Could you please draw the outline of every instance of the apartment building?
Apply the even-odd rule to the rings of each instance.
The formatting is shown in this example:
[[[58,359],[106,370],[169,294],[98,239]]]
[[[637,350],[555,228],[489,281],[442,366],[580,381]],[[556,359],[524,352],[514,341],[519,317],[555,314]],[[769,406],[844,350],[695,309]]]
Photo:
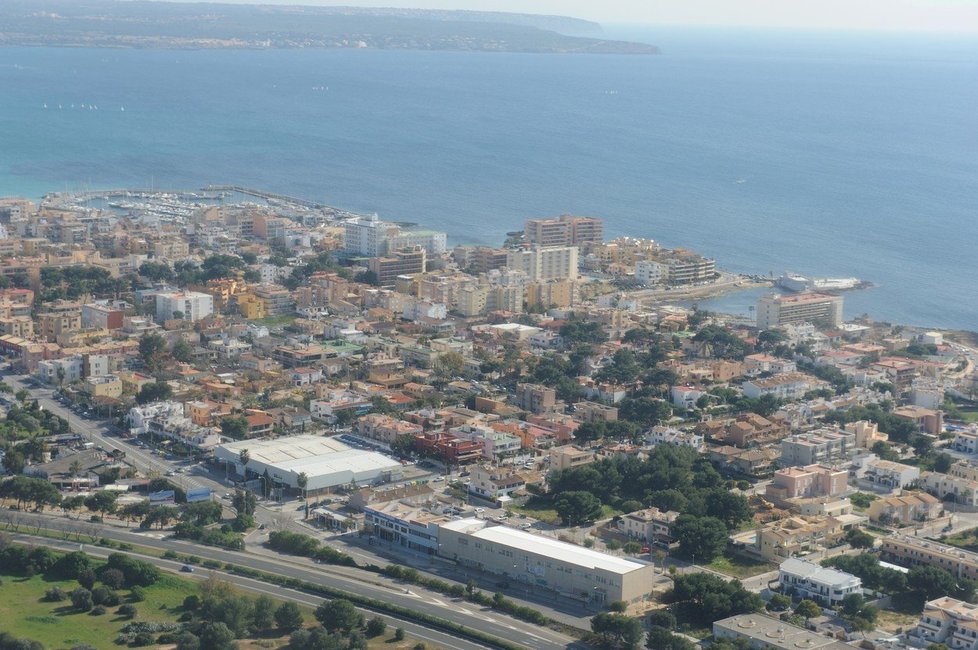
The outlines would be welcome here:
[[[844,523],[835,517],[810,517],[796,516],[770,523],[758,530],[755,544],[751,549],[768,561],[778,561],[802,554],[823,550],[835,544],[844,534]]]
[[[978,650],[978,605],[977,605],[946,596],[926,602],[923,611],[915,629],[910,634],[911,638],[916,637],[917,644],[921,647],[937,645],[942,645],[955,650]]]
[[[887,490],[893,490],[908,487],[917,481],[920,477],[920,471],[918,467],[897,462],[884,460],[874,457],[855,469],[852,473],[859,481],[874,487],[878,487]]]
[[[978,506],[978,481],[936,472],[926,471],[921,473],[920,480],[920,487],[940,499],[952,500],[960,504],[971,506]]]
[[[484,465],[478,465],[470,468],[470,481],[468,487],[469,492],[485,499],[495,500],[504,497],[509,497],[512,493],[525,487],[526,481],[522,475],[509,469],[493,467]]]
[[[845,432],[852,433],[855,437],[855,445],[860,448],[869,449],[877,442],[888,442],[888,434],[879,432],[877,423],[865,420],[861,420],[853,422],[847,423],[844,428]]]
[[[705,447],[704,437],[693,431],[682,431],[673,427],[661,426],[654,426],[646,433],[646,442],[651,446],[665,444],[691,448],[697,451],[702,451]]]
[[[424,273],[426,270],[427,252],[422,246],[415,246],[397,250],[386,256],[371,258],[368,262],[368,268],[377,276],[377,280],[380,285],[392,285],[397,277],[403,275],[409,276]]]
[[[783,594],[793,593],[795,598],[812,600],[825,606],[834,607],[840,604],[845,597],[851,594],[862,594],[861,579],[849,573],[826,567],[798,558],[788,558],[779,565],[779,583]]]
[[[618,531],[632,539],[640,540],[646,543],[667,547],[675,540],[671,535],[671,527],[680,513],[673,511],[662,511],[654,507],[652,507],[622,515],[618,520]]]
[[[528,249],[510,250],[507,254],[507,268],[524,272],[530,281],[551,280],[576,280],[578,276],[578,247],[574,246],[542,247],[534,247]]]
[[[867,509],[867,513],[871,521],[886,524],[910,525],[921,522],[931,521],[943,515],[943,501],[925,492],[907,492],[901,495],[887,496],[874,500]]]
[[[505,526],[493,526],[482,520],[469,518],[447,523],[439,527],[439,555],[465,566],[498,576],[528,587],[547,590],[595,605],[606,604],[614,601],[637,602],[648,596],[654,583],[654,564],[612,556],[579,546]]]
[[[595,455],[593,451],[587,450],[571,445],[566,445],[551,449],[549,453],[549,466],[551,471],[556,471],[583,466],[595,462]]]
[[[378,440],[390,445],[403,436],[410,436],[412,440],[416,436],[423,433],[423,426],[381,414],[367,414],[359,419],[356,424],[356,430],[359,435],[369,438]]]
[[[81,309],[81,327],[108,330],[114,330],[121,329],[123,325],[124,314],[123,310],[104,304],[93,303],[83,305]]]
[[[541,414],[553,411],[556,404],[556,395],[555,390],[541,385],[531,384],[518,384],[516,390],[513,402],[517,407],[535,414]]]
[[[581,401],[574,404],[574,416],[578,421],[591,423],[596,422],[609,422],[618,420],[618,409],[612,406],[608,406],[600,403],[588,401]]]
[[[604,233],[602,218],[566,215],[562,215],[558,218],[542,218],[528,219],[524,226],[524,235],[527,241],[542,246],[565,246],[580,245],[586,243],[602,243]]]
[[[946,570],[956,576],[974,580],[978,579],[978,554],[965,550],[923,538],[904,535],[891,535],[883,539],[880,549],[882,558],[905,567],[922,566],[932,566]]]
[[[156,295],[156,320],[161,323],[165,321],[176,317],[191,321],[198,321],[211,315],[214,311],[214,299],[210,294],[191,291],[175,291],[171,292],[161,292]]]
[[[811,432],[792,435],[782,440],[781,447],[781,465],[786,466],[806,466],[818,464],[830,464],[834,462],[847,460],[853,451],[855,436],[849,433],[835,430],[820,429]]]
[[[766,496],[782,501],[802,497],[833,497],[841,495],[848,491],[848,471],[816,464],[803,467],[789,467],[775,471],[772,482],[766,487]]]
[[[784,400],[794,400],[802,398],[808,392],[822,387],[826,383],[809,375],[798,372],[789,372],[769,377],[748,380],[742,384],[742,389],[745,396],[754,399],[767,395]]]

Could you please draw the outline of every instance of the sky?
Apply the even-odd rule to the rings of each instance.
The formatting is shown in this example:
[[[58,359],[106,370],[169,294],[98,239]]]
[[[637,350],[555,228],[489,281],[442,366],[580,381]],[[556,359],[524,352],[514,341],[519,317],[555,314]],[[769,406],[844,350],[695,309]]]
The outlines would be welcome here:
[[[573,16],[608,24],[658,24],[751,27],[787,27],[791,28],[958,32],[978,33],[978,0],[260,0],[266,4],[334,5],[506,11]],[[253,0],[218,0],[240,2]]]

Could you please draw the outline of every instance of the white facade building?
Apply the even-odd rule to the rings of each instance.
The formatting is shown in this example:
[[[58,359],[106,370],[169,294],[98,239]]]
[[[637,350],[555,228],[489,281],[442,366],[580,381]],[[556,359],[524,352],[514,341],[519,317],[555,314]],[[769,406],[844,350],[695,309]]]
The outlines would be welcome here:
[[[181,313],[184,320],[197,321],[213,314],[213,296],[205,293],[189,291],[175,291],[156,294],[156,320],[162,322],[174,318],[174,313]]]
[[[668,276],[668,269],[666,269],[660,264],[656,262],[648,260],[639,260],[635,266],[635,280],[640,284],[646,286],[653,286],[663,284],[666,280]]]
[[[507,268],[523,272],[531,281],[550,280],[576,280],[578,276],[578,258],[579,250],[577,246],[563,246],[559,247],[535,247],[528,249],[507,251]]]
[[[848,594],[862,594],[861,579],[848,573],[834,569],[823,567],[817,564],[796,558],[790,558],[781,563],[779,570],[779,581],[782,593],[793,592],[797,599],[809,599],[827,606],[837,606]]]

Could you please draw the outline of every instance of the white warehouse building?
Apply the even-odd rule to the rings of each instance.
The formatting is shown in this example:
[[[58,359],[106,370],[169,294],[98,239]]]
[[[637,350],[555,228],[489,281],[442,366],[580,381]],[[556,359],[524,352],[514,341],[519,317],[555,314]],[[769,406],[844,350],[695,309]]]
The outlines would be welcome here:
[[[245,472],[240,462],[241,450],[248,450],[249,459],[247,467],[248,473],[263,476],[267,471],[275,486],[298,489],[297,480],[300,474],[305,473],[308,481],[306,489],[309,493],[322,492],[352,484],[367,486],[399,480],[402,476],[402,465],[397,461],[379,453],[351,448],[337,439],[314,435],[301,435],[269,439],[257,439],[238,441],[221,445],[214,450],[217,460],[234,465],[240,475]]]

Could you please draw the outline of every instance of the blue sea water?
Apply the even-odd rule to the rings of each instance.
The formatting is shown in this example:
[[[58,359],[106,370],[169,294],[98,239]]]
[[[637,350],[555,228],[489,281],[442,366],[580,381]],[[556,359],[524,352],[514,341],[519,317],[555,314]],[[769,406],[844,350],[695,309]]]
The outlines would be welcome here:
[[[54,190],[119,187],[195,188],[210,183],[237,183],[326,201],[337,206],[447,230],[453,242],[494,244],[530,216],[576,213],[604,216],[609,233],[648,237],[702,251],[730,270],[764,274],[789,270],[823,276],[856,276],[877,283],[874,289],[847,294],[846,313],[911,324],[978,329],[978,41],[960,37],[687,30],[618,33],[662,45],[663,56],[650,57],[370,51],[202,51],[0,48],[0,195],[38,196]]]

